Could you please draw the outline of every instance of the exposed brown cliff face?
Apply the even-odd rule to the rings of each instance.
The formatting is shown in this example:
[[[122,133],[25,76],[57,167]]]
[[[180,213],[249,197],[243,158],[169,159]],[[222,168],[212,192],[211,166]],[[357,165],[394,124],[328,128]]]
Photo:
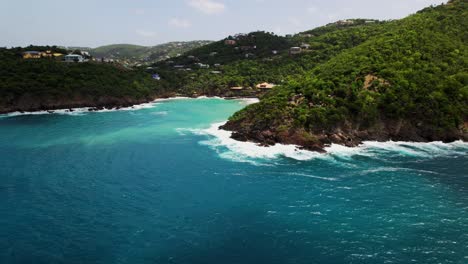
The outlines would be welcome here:
[[[468,141],[468,128],[467,121],[461,128],[444,131],[438,130],[420,123],[399,119],[401,120],[390,120],[380,121],[370,128],[361,129],[359,124],[353,124],[348,122],[343,125],[328,130],[316,131],[307,131],[300,129],[293,128],[286,130],[273,126],[259,126],[246,120],[238,121],[230,121],[221,127],[221,129],[232,131],[232,138],[241,141],[249,141],[256,142],[265,146],[273,145],[277,143],[297,145],[305,149],[313,151],[324,152],[324,148],[332,144],[338,144],[350,147],[355,147],[359,145],[364,141],[387,141],[391,140],[396,141],[427,142],[435,141],[452,142],[458,140]]]

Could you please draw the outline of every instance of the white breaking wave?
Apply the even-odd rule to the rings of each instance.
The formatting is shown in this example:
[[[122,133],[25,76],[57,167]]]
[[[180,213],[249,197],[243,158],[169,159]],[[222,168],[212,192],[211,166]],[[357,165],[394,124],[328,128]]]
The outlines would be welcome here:
[[[44,111],[24,112],[14,112],[0,115],[1,116],[6,117],[10,117],[28,115],[45,115],[52,114],[73,115],[82,115],[87,112],[89,112],[89,108],[73,108],[71,112],[69,109],[64,109],[50,110]]]
[[[70,108],[72,109],[64,109],[48,110],[28,112],[13,112],[5,114],[0,114],[0,117],[10,117],[28,115],[43,115],[56,114],[78,116],[93,112],[96,113],[100,113],[118,111],[135,111],[145,109],[154,108],[160,102],[172,101],[177,100],[185,100],[208,99],[214,99],[225,100],[225,98],[219,97],[210,97],[202,96],[195,99],[188,97],[179,97],[163,98],[157,99],[151,102],[141,104],[128,107],[104,109],[98,110],[93,110],[95,107]],[[259,99],[255,98],[242,98],[236,99],[240,104],[247,105],[259,102]],[[164,115],[168,113],[160,112],[160,115]]]
[[[249,105],[254,104],[259,102],[261,101],[257,98],[245,98],[241,99],[236,99],[239,100],[241,104],[245,105]]]
[[[259,146],[258,144],[251,142],[241,142],[231,138],[232,132],[218,129],[219,127],[226,123],[215,123],[210,128],[202,130],[192,130],[193,133],[201,135],[209,135],[214,138],[200,143],[219,149],[219,147],[225,147],[229,151],[220,151],[220,156],[241,161],[245,161],[245,158],[264,159],[269,159],[278,158],[282,156],[289,157],[298,160],[309,160],[315,158],[320,157],[320,153],[302,150],[293,145],[286,145],[276,144],[275,146],[265,147]]]
[[[426,143],[402,142],[392,142],[394,141],[382,142],[366,141],[362,145],[353,148],[335,144],[325,148],[326,153],[320,153],[300,149],[298,146],[277,144],[273,146],[265,147],[253,142],[243,142],[235,140],[231,138],[232,132],[219,129],[224,123],[216,123],[211,125],[209,129],[178,129],[179,133],[184,134],[187,132],[198,135],[207,135],[211,138],[199,143],[209,146],[215,150],[221,157],[235,161],[250,162],[253,160],[264,159],[270,160],[285,157],[301,161],[316,159],[321,159],[330,161],[334,161],[338,158],[350,159],[355,156],[375,157],[379,155],[385,155],[389,154],[399,156],[420,157],[431,158],[441,156],[468,155],[468,143],[460,141],[449,143],[436,142]]]
[[[204,96],[200,96],[195,98],[187,97],[172,97],[168,98],[156,99],[155,102],[162,102],[178,100],[202,100],[206,99],[223,100],[233,100],[237,101],[241,104],[243,105],[247,105],[254,104],[259,102],[261,101],[257,98],[230,98],[214,96],[212,97]]]
[[[167,98],[162,98],[154,100],[154,102],[163,102],[177,100],[185,100],[192,99],[194,98],[186,97],[171,97]]]
[[[46,115],[50,114],[71,115],[77,116],[79,115],[83,115],[87,113],[99,113],[119,111],[135,111],[145,109],[153,108],[158,104],[154,101],[149,103],[145,103],[128,107],[116,108],[112,108],[108,109],[106,108],[98,110],[94,110],[94,107],[85,107],[79,108],[63,109],[49,110],[29,112],[14,112],[0,115],[4,117],[10,117],[28,115]]]

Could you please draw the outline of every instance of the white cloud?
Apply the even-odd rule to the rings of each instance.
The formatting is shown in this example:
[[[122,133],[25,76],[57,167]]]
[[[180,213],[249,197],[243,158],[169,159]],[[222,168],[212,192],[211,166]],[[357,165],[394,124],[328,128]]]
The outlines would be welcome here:
[[[303,25],[302,21],[301,21],[297,18],[293,17],[289,17],[288,19],[289,23],[295,27],[299,27]]]
[[[281,27],[280,26],[276,26],[272,31],[276,34],[279,35],[283,35],[283,31]]]
[[[146,13],[145,10],[146,9],[140,8],[135,8],[134,10],[133,8],[133,13],[136,15],[144,15]]]
[[[307,10],[308,13],[313,14],[317,13],[318,9],[317,7],[311,6],[312,7],[308,7]]]
[[[333,21],[337,20],[340,16],[340,14],[336,13],[331,13],[327,15],[327,18],[332,21]]]
[[[169,20],[168,24],[171,26],[179,28],[187,28],[191,27],[191,22],[185,19],[175,18],[173,18]]]
[[[188,5],[206,14],[219,14],[225,11],[226,7],[223,3],[212,0],[189,0]]]
[[[137,29],[139,30],[136,30],[136,34],[140,35],[140,36],[148,38],[155,37],[157,35],[156,32],[155,32],[141,29]]]

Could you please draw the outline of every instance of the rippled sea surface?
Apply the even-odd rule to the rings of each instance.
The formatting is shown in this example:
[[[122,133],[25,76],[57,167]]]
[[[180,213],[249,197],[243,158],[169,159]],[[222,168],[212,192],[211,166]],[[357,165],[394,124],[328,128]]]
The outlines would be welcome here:
[[[291,146],[259,147],[251,143],[240,143],[229,139],[229,133],[217,130],[217,126],[246,105],[245,101],[213,99],[181,99],[157,102],[132,109],[96,113],[60,111],[54,114],[0,116],[0,263],[194,263],[198,264],[243,263],[305,263],[468,263],[468,144],[457,142],[451,144],[435,143],[423,144],[392,142],[385,143],[367,142],[358,148],[330,147],[326,155],[297,150]]]

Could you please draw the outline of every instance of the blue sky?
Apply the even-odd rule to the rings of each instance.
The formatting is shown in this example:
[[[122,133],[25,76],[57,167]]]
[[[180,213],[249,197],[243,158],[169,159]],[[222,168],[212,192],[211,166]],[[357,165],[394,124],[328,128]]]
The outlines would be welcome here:
[[[154,45],[170,41],[196,40],[200,39],[217,40],[231,34],[261,30],[272,31],[278,34],[296,33],[341,19],[356,18],[394,19],[404,17],[432,4],[441,4],[447,0],[242,0],[82,0],[78,1],[64,0],[0,0],[0,46],[23,46],[31,44],[51,44],[69,46],[85,46],[94,47],[108,44],[125,43],[145,45]]]

